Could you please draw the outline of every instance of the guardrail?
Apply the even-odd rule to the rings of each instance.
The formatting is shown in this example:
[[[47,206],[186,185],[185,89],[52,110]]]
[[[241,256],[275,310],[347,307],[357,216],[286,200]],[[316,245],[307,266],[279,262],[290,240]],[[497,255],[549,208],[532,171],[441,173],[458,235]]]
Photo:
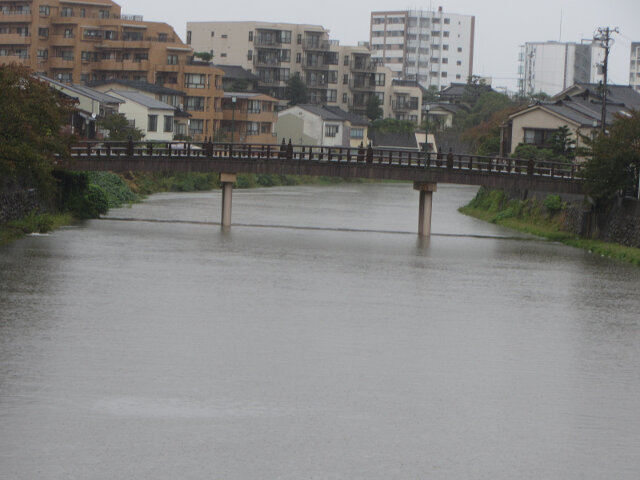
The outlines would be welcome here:
[[[404,167],[484,173],[503,175],[519,175],[536,176],[568,180],[581,180],[581,168],[579,164],[504,157],[430,152],[397,149],[365,147],[341,147],[301,145],[285,144],[284,139],[282,144],[215,143],[210,141],[200,142],[170,142],[164,143],[142,142],[84,142],[72,148],[71,158],[82,158],[121,159],[125,157],[193,159],[212,159],[260,161],[279,160],[285,161],[331,163],[350,165],[359,164],[386,167]]]

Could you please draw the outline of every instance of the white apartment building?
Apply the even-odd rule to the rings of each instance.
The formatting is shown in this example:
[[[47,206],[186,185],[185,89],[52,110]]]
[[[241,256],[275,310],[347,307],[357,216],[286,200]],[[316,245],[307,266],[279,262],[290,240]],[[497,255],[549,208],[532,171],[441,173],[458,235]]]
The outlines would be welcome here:
[[[425,87],[434,86],[440,90],[453,83],[464,83],[473,73],[473,64],[475,25],[475,16],[445,13],[440,6],[437,11],[414,10],[394,11],[380,11],[371,13],[370,33],[370,45],[373,60],[377,63],[389,67],[397,78],[405,80],[415,80]]]
[[[631,87],[635,90],[640,92],[640,42],[632,42],[631,45],[630,68],[630,78],[629,83]]]
[[[519,90],[522,95],[530,95],[540,93],[545,93],[552,96],[576,83],[596,83],[603,79],[599,66],[604,60],[604,49],[599,42],[584,39],[581,43],[548,41],[544,42],[528,42],[521,46],[521,51],[519,55]]]

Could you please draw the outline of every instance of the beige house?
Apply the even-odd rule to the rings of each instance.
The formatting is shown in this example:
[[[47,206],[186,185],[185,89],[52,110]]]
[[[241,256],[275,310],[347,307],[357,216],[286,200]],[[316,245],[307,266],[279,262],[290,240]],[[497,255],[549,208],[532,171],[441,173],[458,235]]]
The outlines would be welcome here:
[[[142,93],[129,90],[110,90],[105,92],[124,101],[120,106],[119,113],[125,116],[131,125],[141,130],[144,134],[144,140],[153,141],[170,142],[173,138],[174,116],[176,108],[168,104],[156,100]]]
[[[278,113],[278,121],[276,125],[277,139],[288,141],[289,139],[295,144],[343,147],[355,147],[368,144],[368,122],[363,118],[335,107],[323,107],[315,105],[306,104],[291,107]]]

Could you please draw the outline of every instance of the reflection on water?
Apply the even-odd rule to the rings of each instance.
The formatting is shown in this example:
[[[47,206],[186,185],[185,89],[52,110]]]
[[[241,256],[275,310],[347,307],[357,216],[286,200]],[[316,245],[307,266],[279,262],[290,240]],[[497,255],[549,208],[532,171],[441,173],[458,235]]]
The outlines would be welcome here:
[[[433,238],[417,239],[417,193],[402,183],[264,189],[234,192],[233,227],[227,234],[219,231],[220,193],[155,195],[143,204],[110,212],[110,217],[131,219],[94,221],[44,237],[29,237],[0,249],[0,475],[4,478],[381,478],[563,478],[638,478],[640,442],[640,379],[639,270],[553,243],[535,240],[458,214],[455,209],[473,196],[474,189],[442,186],[434,197]]]

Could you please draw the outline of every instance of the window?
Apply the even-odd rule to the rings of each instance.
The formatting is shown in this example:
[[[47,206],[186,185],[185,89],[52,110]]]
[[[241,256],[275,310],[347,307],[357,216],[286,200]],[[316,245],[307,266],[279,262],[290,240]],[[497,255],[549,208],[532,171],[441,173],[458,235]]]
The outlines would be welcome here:
[[[88,83],[90,80],[90,74],[86,73],[84,73],[80,75],[80,79],[81,83]]]
[[[252,50],[248,50],[247,57],[248,60],[252,60],[253,56],[253,54]]]
[[[73,9],[68,7],[62,7],[60,11],[60,16],[65,17],[72,17],[74,16]]]
[[[107,19],[111,16],[110,15],[108,10],[99,10],[99,14],[98,17],[102,19]]]
[[[450,20],[449,18],[445,18],[444,20],[444,24],[450,24]]]
[[[301,53],[297,53],[296,56],[296,63],[301,63]]]
[[[448,58],[442,58],[442,63],[444,64],[448,64]]]
[[[348,97],[347,93],[343,93],[342,99],[342,103],[347,103],[348,101]]]
[[[336,71],[329,71],[328,74],[328,84],[337,84],[338,80],[338,72]]]
[[[98,39],[102,37],[102,32],[99,30],[95,30],[85,29],[83,32],[83,37],[87,39]]]
[[[302,34],[298,34],[297,37],[297,43],[298,45],[302,44]]]
[[[374,78],[374,82],[376,86],[384,86],[386,78],[384,73],[376,73]]]
[[[39,27],[38,30],[38,36],[41,38],[48,38],[49,34],[49,29],[47,28]]]
[[[447,73],[448,72],[445,71],[441,72],[441,76],[442,78],[446,78],[447,77]]]
[[[189,133],[190,135],[197,134],[202,134],[203,132],[204,120],[200,119],[191,119],[189,123]]]
[[[249,31],[248,36],[248,41],[251,42],[253,41],[253,37],[254,33],[253,31]]]
[[[71,28],[65,28],[63,36],[65,38],[73,38],[73,29]]]
[[[157,125],[158,115],[148,115],[148,122],[147,131],[150,132],[156,132],[157,130]]]
[[[344,60],[343,64],[344,66],[348,66],[349,64],[349,56],[347,55],[348,56],[344,56]]]
[[[271,134],[272,132],[272,124],[267,122],[264,122],[260,124],[260,130],[262,134]]]
[[[461,53],[462,52],[462,48],[460,47],[458,47],[457,50],[457,52]]]
[[[72,73],[60,73],[56,76],[59,81],[65,83],[72,83],[73,80]]]
[[[228,38],[228,34],[222,34],[221,37],[222,38],[224,39]]]
[[[39,14],[42,16],[49,16],[50,14],[50,7],[48,6],[43,5],[39,6]]]
[[[363,139],[364,137],[364,129],[362,128],[354,128],[352,127],[350,131],[350,138],[353,139]]]
[[[221,53],[220,56],[223,57],[227,57],[227,53]]]
[[[332,89],[328,89],[330,90],[327,90],[327,102],[330,103],[336,103],[337,101],[337,90]]]
[[[211,37],[214,37],[215,35],[215,31],[211,31],[210,34]]]
[[[261,102],[257,100],[251,100],[247,102],[247,112],[251,114],[257,114],[261,113]]]
[[[117,40],[117,32],[115,31],[104,31],[104,38],[107,40]]]
[[[280,58],[281,62],[290,63],[291,61],[291,50],[287,49],[283,49],[280,53]]]
[[[457,74],[456,77],[456,79],[459,79],[457,80],[461,79],[461,75],[459,74]]]
[[[534,145],[541,147],[549,146],[552,137],[556,130],[552,129],[540,129],[524,128],[524,143]]]
[[[449,49],[449,45],[446,45],[446,44],[442,46],[443,51],[448,51]]]
[[[81,8],[80,11],[80,17],[84,18],[85,16],[86,18],[86,10],[85,8]]]
[[[336,137],[339,131],[339,125],[333,124],[327,124],[325,127],[325,136],[328,137]]]
[[[174,117],[170,115],[164,115],[164,132],[172,132],[173,130],[173,119]]]
[[[281,43],[290,44],[291,42],[291,31],[288,31],[284,30],[286,31],[281,31],[281,36],[280,34],[281,39]]]
[[[178,65],[178,55],[174,55],[171,54],[167,55],[167,65]]]
[[[343,77],[343,85],[347,85],[349,82],[348,78],[349,78],[348,74],[344,74]]]
[[[444,31],[443,33],[443,37],[449,37],[450,33],[449,31]]]
[[[204,97],[187,96],[185,99],[185,111],[204,111]]]
[[[142,41],[143,39],[143,33],[139,31],[127,31],[123,32],[123,40],[126,41]]]
[[[48,57],[48,50],[46,49],[38,49],[37,52],[37,58],[42,60],[46,60]]]
[[[205,74],[185,74],[185,88],[205,88],[206,76]]]
[[[462,63],[459,59],[456,63],[457,66],[461,66]]]
[[[158,41],[161,42],[167,42],[168,40],[168,34],[166,33],[159,33],[158,36]]]
[[[257,122],[248,122],[247,124],[246,131],[246,135],[248,136],[252,136],[259,135],[260,133],[260,124]]]
[[[191,44],[192,34],[192,32],[191,31],[187,31],[187,37],[186,42],[187,44]]]

